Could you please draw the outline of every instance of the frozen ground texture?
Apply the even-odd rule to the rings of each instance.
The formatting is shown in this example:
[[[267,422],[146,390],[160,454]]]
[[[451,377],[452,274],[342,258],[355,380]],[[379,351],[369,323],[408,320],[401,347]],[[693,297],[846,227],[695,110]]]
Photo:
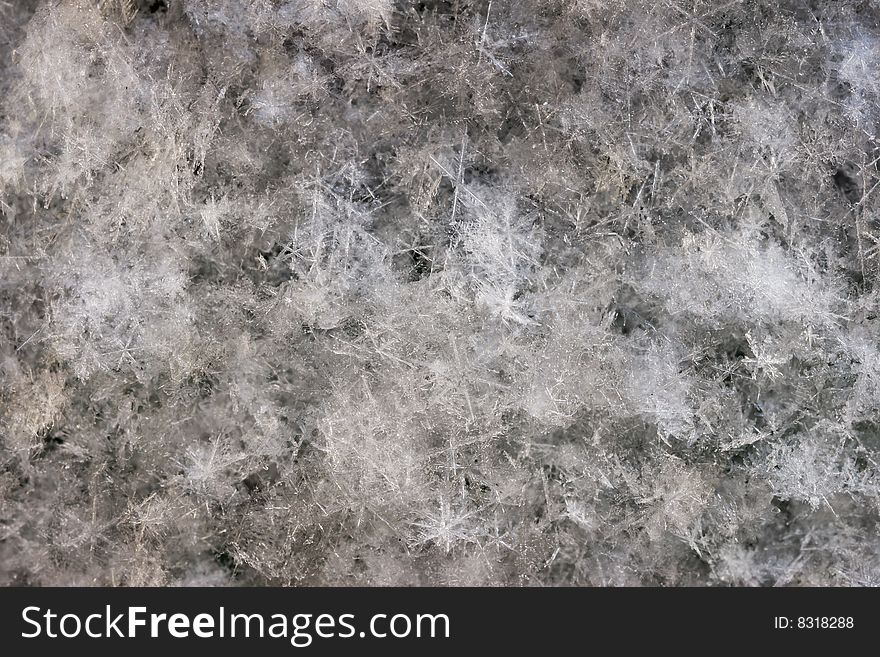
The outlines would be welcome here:
[[[0,0],[0,582],[20,584],[880,585],[880,307],[880,143],[880,6],[876,0],[525,0],[404,2],[393,0]]]

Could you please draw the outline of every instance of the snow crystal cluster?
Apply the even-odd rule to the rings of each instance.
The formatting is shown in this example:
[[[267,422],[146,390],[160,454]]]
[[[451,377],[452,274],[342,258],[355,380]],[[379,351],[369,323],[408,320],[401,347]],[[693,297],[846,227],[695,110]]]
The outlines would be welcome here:
[[[880,104],[880,3],[867,0],[0,0],[0,583],[39,585],[880,585]]]

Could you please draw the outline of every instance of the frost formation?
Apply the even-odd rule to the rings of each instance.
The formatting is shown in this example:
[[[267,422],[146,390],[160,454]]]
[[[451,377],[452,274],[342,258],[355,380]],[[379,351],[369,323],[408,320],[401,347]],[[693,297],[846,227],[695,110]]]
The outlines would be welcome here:
[[[880,321],[880,144],[880,5],[874,0],[110,0],[8,0],[0,6],[0,578],[3,584],[197,585],[880,585]]]

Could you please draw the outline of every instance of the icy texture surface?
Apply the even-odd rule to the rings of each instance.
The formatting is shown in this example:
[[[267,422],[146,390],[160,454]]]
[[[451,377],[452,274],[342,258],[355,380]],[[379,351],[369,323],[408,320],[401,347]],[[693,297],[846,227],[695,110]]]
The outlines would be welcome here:
[[[272,584],[879,585],[880,457],[880,144],[880,7],[874,0],[447,0],[9,0],[0,12],[0,584]]]

